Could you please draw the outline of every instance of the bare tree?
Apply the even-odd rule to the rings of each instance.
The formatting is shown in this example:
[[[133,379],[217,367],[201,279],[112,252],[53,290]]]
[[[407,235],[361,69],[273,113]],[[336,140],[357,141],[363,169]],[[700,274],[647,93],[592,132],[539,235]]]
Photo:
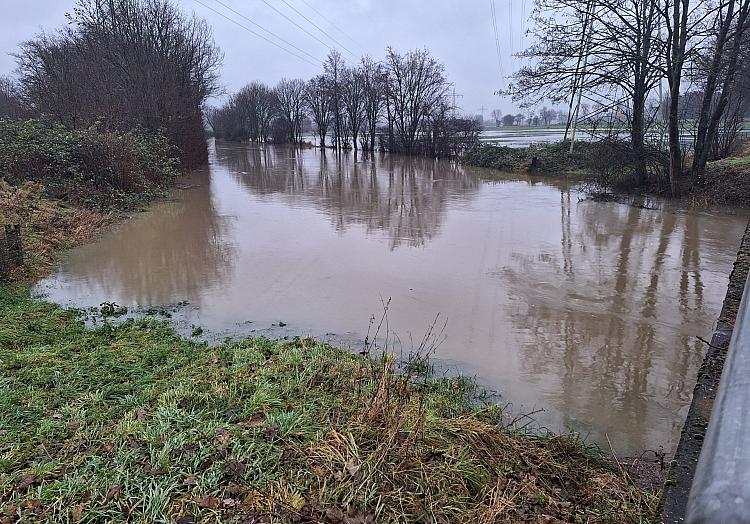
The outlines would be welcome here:
[[[0,118],[5,118],[16,119],[21,117],[24,112],[19,90],[17,83],[9,77],[4,76],[0,76]]]
[[[293,143],[297,143],[301,142],[302,132],[302,119],[304,112],[305,104],[304,106],[305,83],[302,79],[281,79],[274,90],[277,110],[288,126],[289,132],[289,141]]]
[[[152,130],[163,128],[181,151],[183,162],[190,165],[205,161],[207,154],[203,133],[202,104],[218,90],[218,67],[222,57],[212,38],[209,26],[203,20],[185,17],[170,0],[79,0],[71,15],[71,27],[51,35],[42,35],[23,44],[17,56],[24,99],[31,110],[52,115],[68,126],[87,125],[95,121],[114,129],[128,129],[137,125]]]
[[[346,67],[341,53],[334,49],[329,53],[323,66],[326,79],[330,90],[334,138],[334,147],[339,150],[342,146],[342,135],[344,132],[344,117],[342,105],[342,86],[344,71]]]
[[[447,94],[448,84],[444,74],[444,66],[435,60],[426,49],[416,50],[401,55],[389,47],[386,58],[386,68],[388,75],[388,90],[387,95],[399,141],[400,149],[408,153],[413,151],[418,132],[424,120],[432,109],[436,107]]]
[[[365,75],[361,68],[346,68],[344,71],[342,87],[342,103],[346,116],[348,130],[352,138],[354,150],[358,150],[358,137],[366,115],[366,90]]]
[[[573,93],[613,100],[626,99],[630,108],[630,139],[638,177],[643,180],[646,174],[644,147],[646,128],[645,104],[649,93],[660,79],[658,29],[660,15],[656,0],[537,0],[534,22],[535,43],[520,55],[532,63],[523,67],[515,74],[515,81],[509,90],[513,97],[527,105],[535,105],[545,98],[554,102],[569,102],[569,120],[576,118]]]
[[[320,148],[326,148],[325,142],[328,129],[332,121],[333,108],[332,99],[332,91],[327,79],[324,75],[318,75],[307,82],[305,89],[304,96],[306,104],[309,109],[317,128],[320,142]]]
[[[253,141],[265,141],[269,135],[270,124],[273,114],[274,97],[271,89],[264,84],[257,82],[253,82],[242,88],[235,96],[235,103],[239,110],[244,121],[244,126],[246,130],[245,137]]]
[[[374,152],[377,125],[380,118],[385,101],[385,84],[387,80],[386,74],[382,65],[376,62],[368,56],[364,56],[361,62],[361,69],[363,74],[364,86],[365,110],[364,134],[366,140],[369,139],[369,149]]]
[[[728,109],[738,73],[742,69],[750,55],[747,51],[750,41],[750,0],[728,0],[717,8],[714,20],[713,43],[710,61],[704,79],[703,98],[697,128],[692,169],[694,176],[701,176],[705,170],[710,150],[714,144],[721,124],[733,126],[739,114],[744,113],[739,99],[732,109],[735,117],[724,118]]]
[[[557,111],[553,109],[549,109],[548,107],[544,106],[539,110],[539,115],[544,125],[548,125],[552,124],[555,119],[557,115]]]

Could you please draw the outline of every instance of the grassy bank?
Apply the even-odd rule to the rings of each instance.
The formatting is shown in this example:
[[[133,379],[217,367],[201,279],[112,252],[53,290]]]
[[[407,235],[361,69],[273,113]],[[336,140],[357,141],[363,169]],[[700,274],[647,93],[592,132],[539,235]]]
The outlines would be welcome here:
[[[466,153],[463,159],[465,164],[480,167],[495,169],[508,172],[527,172],[531,171],[541,174],[553,175],[570,174],[591,174],[591,163],[589,159],[598,153],[594,150],[597,146],[587,142],[576,143],[573,155],[569,154],[570,142],[537,143],[521,148],[513,148],[505,146],[494,146],[486,145],[480,146]]]
[[[305,339],[283,343],[257,338],[210,348],[178,337],[164,322],[150,318],[86,330],[73,311],[30,299],[26,290],[0,287],[0,522],[335,522],[649,522],[657,496],[636,487],[617,465],[568,436],[535,436],[502,428],[498,408],[481,408],[466,401],[475,391],[466,379],[432,379],[402,373],[393,359],[362,357]]]
[[[736,156],[708,163],[705,176],[700,180],[696,181],[691,193],[698,202],[703,202],[750,207],[750,148],[746,148]]]
[[[570,142],[561,142],[536,144],[523,148],[481,146],[467,153],[463,160],[468,165],[494,169],[504,172],[527,173],[551,176],[573,176],[597,191],[611,191],[627,194],[647,193],[666,197],[669,193],[666,158],[654,151],[648,153],[647,167],[648,175],[644,186],[640,184],[634,173],[633,156],[625,143],[612,141],[576,142],[573,155],[569,154]],[[690,203],[703,207],[718,205],[733,205],[750,207],[750,147],[745,147],[732,157],[714,161],[708,163],[705,175],[696,179],[686,175],[678,181],[681,198]]]
[[[135,130],[127,133],[102,132],[94,128],[72,130],[41,120],[12,121],[0,119],[0,224],[22,224],[21,232],[26,254],[24,266],[17,268],[11,276],[12,280],[28,280],[44,274],[51,268],[56,256],[60,251],[85,241],[126,212],[142,208],[155,198],[163,194],[177,175],[175,150],[162,135]]]

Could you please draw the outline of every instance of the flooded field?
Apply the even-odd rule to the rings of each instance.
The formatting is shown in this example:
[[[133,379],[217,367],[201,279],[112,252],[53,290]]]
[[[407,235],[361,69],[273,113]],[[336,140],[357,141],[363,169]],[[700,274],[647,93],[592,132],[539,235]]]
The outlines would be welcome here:
[[[489,183],[481,180],[482,171],[430,160],[389,156],[354,160],[353,156],[250,145],[217,144],[208,167],[182,180],[174,196],[104,235],[98,242],[71,251],[54,275],[40,283],[35,290],[64,305],[93,306],[108,300],[133,307],[189,301],[174,317],[185,326],[199,325],[218,337],[262,333],[274,336],[314,335],[360,350],[372,316],[382,313],[382,302],[390,298],[389,329],[399,337],[405,353],[420,339],[438,314],[447,321],[444,341],[437,351],[438,369],[464,371],[500,393],[516,413],[542,409],[535,417],[538,423],[555,430],[573,429],[606,446],[607,437],[621,454],[675,446],[705,347],[696,337],[710,338],[747,216],[729,212],[695,212],[665,205],[639,206],[591,201],[564,182],[513,176]]]

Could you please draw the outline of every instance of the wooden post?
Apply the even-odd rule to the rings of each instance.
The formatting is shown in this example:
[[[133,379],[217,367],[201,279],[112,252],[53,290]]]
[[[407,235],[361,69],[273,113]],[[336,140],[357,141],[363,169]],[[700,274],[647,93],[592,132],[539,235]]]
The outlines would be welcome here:
[[[19,266],[23,264],[23,255],[20,231],[20,224],[11,225],[5,225],[5,235],[8,253],[11,265],[15,266]]]
[[[4,236],[0,236],[0,282],[8,280],[10,271],[9,251],[8,251],[6,238]],[[4,232],[0,230],[0,234],[4,234]]]
[[[5,225],[3,229],[0,233],[4,233],[4,237],[0,237],[0,281],[4,281],[9,280],[11,268],[22,265],[23,261],[23,257],[20,233],[20,225],[15,225]]]

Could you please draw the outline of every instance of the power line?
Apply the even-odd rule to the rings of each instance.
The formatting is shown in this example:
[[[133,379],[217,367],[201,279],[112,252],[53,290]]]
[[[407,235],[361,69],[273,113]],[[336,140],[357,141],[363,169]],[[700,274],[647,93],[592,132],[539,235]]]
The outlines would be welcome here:
[[[317,67],[319,64],[314,63],[303,56],[299,55],[275,42],[269,39],[263,35],[254,31],[241,23],[209,6],[200,0],[194,0],[194,1],[215,13],[224,18],[244,29],[250,33],[260,38],[273,45],[313,66]]]
[[[521,32],[519,40],[519,47],[523,48],[525,40],[526,15],[526,0],[523,0],[522,3],[521,22],[520,24]]]
[[[317,57],[298,47],[292,43],[260,25],[241,13],[237,11],[230,6],[226,4],[220,0],[216,0],[216,2],[245,20],[269,34],[276,38],[280,41],[311,58],[317,62],[321,62]]]
[[[502,56],[498,28],[496,15],[495,0],[490,0],[490,4],[492,17],[492,21],[494,34],[496,51],[497,55],[501,84],[501,89],[504,82],[504,75],[502,63]]]
[[[508,14],[509,34],[510,52],[512,57],[514,51],[513,38],[513,11],[512,4],[513,0],[508,0]]]
[[[330,45],[325,42],[309,31],[303,27],[295,21],[266,0],[262,0],[262,2],[279,14],[298,28],[326,47],[326,48],[331,49]]]
[[[360,48],[364,50],[364,46],[333,22],[305,0],[301,0],[307,7],[317,14],[325,21],[345,36]]]
[[[352,52],[337,40],[328,33],[321,28],[292,5],[287,2],[287,0],[280,0],[295,12],[316,28],[334,42],[346,51],[353,56],[356,56]]]

